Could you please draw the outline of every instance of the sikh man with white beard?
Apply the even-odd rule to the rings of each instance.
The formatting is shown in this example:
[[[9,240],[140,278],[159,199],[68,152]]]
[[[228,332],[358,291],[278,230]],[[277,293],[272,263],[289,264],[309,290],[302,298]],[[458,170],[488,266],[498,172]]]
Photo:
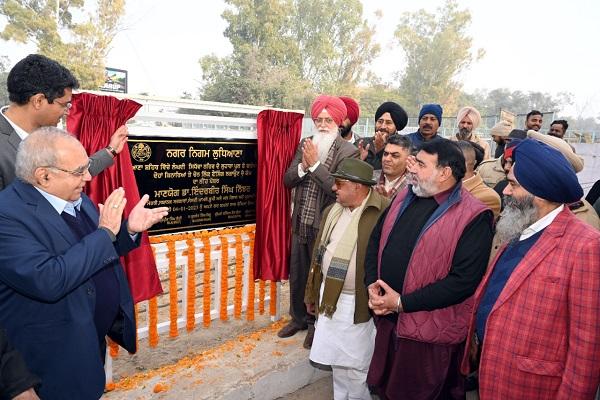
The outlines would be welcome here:
[[[497,226],[497,235],[504,244],[495,257],[475,294],[473,314],[470,320],[468,336],[470,347],[463,357],[462,371],[466,373],[479,367],[479,399],[593,399],[600,380],[600,232],[577,218],[567,206],[583,197],[583,191],[572,166],[561,152],[537,140],[525,139],[516,146],[513,153],[513,165],[508,174],[509,185],[504,189],[505,206]]]
[[[338,134],[338,128],[347,116],[347,109],[343,101],[333,96],[319,95],[311,106],[311,116],[317,130],[315,135],[300,142],[293,160],[284,176],[284,186],[295,189],[292,219],[292,234],[289,273],[290,295],[290,311],[291,321],[278,332],[278,336],[284,338],[294,336],[298,331],[308,329],[303,346],[308,349],[311,347],[314,334],[314,316],[307,313],[304,297],[314,246],[321,220],[322,210],[336,201],[336,195],[332,189],[335,179],[333,175],[342,160],[349,157],[358,158],[359,153],[357,148]]]

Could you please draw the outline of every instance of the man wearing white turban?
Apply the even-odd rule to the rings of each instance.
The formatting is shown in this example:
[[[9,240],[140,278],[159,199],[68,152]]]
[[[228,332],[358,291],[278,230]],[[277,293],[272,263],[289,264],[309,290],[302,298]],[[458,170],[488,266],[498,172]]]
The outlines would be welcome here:
[[[481,116],[478,110],[470,106],[466,106],[459,110],[456,118],[458,131],[451,139],[454,140],[466,140],[477,144],[484,149],[484,160],[491,158],[491,151],[490,144],[485,140],[479,137],[475,132],[481,122]]]

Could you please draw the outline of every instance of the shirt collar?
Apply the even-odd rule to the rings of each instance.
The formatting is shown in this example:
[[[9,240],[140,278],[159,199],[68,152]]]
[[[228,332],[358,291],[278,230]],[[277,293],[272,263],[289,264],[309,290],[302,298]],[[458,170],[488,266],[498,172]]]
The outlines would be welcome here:
[[[369,189],[369,191],[367,195],[363,200],[360,205],[352,210],[351,211],[349,207],[345,207],[344,206],[343,211],[352,215],[353,215],[358,212],[361,213],[365,206],[371,194],[372,190],[373,189]]]
[[[28,136],[28,133],[8,118],[5,114],[5,112],[8,108],[8,106],[7,106],[0,108],[0,113],[7,121],[13,128],[22,141],[23,140]]]
[[[72,216],[76,216],[75,209],[80,210],[82,199],[81,197],[74,202],[70,202],[62,199],[56,196],[46,192],[39,188],[34,186],[37,191],[48,201],[57,212],[59,215],[64,211]]]
[[[562,203],[561,205],[537,221],[525,229],[520,236],[519,241],[524,240],[532,236],[540,231],[544,229],[551,224],[560,212],[564,209],[564,205]]]
[[[438,204],[439,206],[443,203],[449,198],[456,186],[457,185],[455,185],[450,188],[442,192],[436,194],[432,196]]]
[[[353,144],[355,144],[356,140],[356,137],[353,131],[351,131],[351,135],[352,135],[350,140],[349,142]]]

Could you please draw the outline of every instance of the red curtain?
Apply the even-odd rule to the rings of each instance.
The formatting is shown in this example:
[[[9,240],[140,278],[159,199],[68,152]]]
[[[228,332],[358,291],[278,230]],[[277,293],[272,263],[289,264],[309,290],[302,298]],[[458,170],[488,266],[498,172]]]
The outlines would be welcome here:
[[[258,279],[276,281],[287,280],[289,276],[289,263],[291,240],[291,218],[290,213],[291,191],[283,185],[284,174],[293,159],[301,135],[303,114],[297,113],[272,110],[266,110],[259,113],[257,120],[258,154],[257,176],[256,225],[254,264],[254,277]]]
[[[67,118],[67,130],[76,136],[90,155],[107,146],[112,135],[119,126],[123,125],[136,114],[141,107],[139,103],[128,99],[120,100],[111,96],[100,96],[88,93],[73,94],[72,105]],[[127,144],[115,159],[115,164],[98,175],[88,183],[85,190],[87,195],[96,203],[103,203],[110,193],[118,187],[124,187],[127,200],[125,211],[125,216],[129,215],[130,211],[139,201],[140,197],[132,167],[129,151]],[[163,292],[147,235],[144,231],[141,241],[141,246],[131,252],[122,260],[128,280],[132,296],[135,303],[151,298]]]

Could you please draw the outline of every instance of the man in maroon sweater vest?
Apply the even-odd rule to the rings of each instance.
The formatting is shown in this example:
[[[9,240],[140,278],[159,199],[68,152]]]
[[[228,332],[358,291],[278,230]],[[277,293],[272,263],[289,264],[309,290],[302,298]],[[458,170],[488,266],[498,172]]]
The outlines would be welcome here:
[[[457,145],[445,139],[425,143],[409,165],[409,186],[398,194],[373,231],[367,252],[365,265],[370,307],[377,318],[377,336],[367,381],[382,399],[464,399],[464,378],[460,375],[459,366],[465,343],[468,321],[472,307],[472,296],[485,271],[492,240],[492,212],[463,188],[461,182],[465,172],[465,159]]]

